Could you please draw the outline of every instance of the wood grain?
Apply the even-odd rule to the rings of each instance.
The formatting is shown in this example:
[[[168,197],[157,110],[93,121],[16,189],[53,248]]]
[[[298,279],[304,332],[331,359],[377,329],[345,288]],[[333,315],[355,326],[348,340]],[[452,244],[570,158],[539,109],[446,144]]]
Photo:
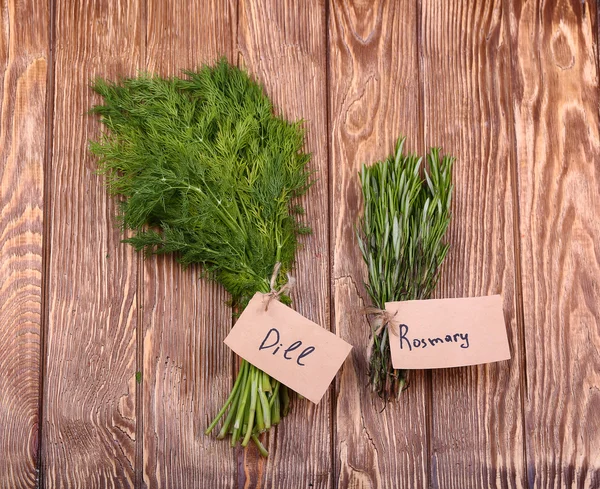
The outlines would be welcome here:
[[[598,102],[598,60],[593,42],[596,13],[592,3],[555,1],[537,2],[511,2],[511,41],[513,54],[512,75],[514,86],[515,129],[517,146],[522,274],[526,348],[527,392],[525,407],[528,477],[530,487],[542,488],[577,487],[600,487],[600,426],[597,419],[600,408],[600,304],[598,300],[598,278],[600,274],[600,225],[597,214],[600,204],[600,152]]]
[[[243,63],[250,73],[263,83],[278,112],[290,120],[304,119],[307,132],[305,149],[312,153],[311,167],[315,172],[315,183],[300,203],[306,210],[305,222],[314,230],[311,235],[302,240],[303,245],[299,251],[294,275],[297,280],[292,296],[296,310],[324,327],[329,329],[329,231],[327,133],[326,50],[326,4],[321,0],[300,3],[289,0],[273,0],[267,1],[241,0],[239,7],[238,41]],[[267,462],[257,460],[255,449],[245,451],[242,462],[243,473],[238,473],[238,487],[293,488],[297,487],[330,488],[332,483],[331,465],[331,399],[328,392],[317,406],[306,400],[295,400],[290,415],[282,421],[270,437],[268,447],[270,454]]]
[[[98,100],[88,87],[95,76],[114,78],[134,74],[140,67],[140,48],[143,37],[140,19],[140,3],[135,1],[83,2],[64,0],[56,3],[54,132],[53,153],[50,180],[50,259],[48,276],[49,312],[47,336],[47,363],[44,393],[43,468],[45,487],[121,488],[134,486],[136,416],[135,412],[136,304],[136,258],[133,252],[120,242],[122,235],[115,222],[116,204],[107,194],[101,177],[96,174],[96,162],[87,150],[88,140],[100,136],[99,122],[85,113]]]
[[[141,356],[143,363],[141,410],[143,414],[143,487],[156,488],[234,488],[236,469],[235,453],[227,440],[218,440],[213,436],[205,436],[204,431],[230,392],[233,376],[231,351],[222,343],[232,325],[232,310],[226,303],[228,296],[219,285],[200,279],[200,269],[195,267],[183,270],[173,256],[146,259],[143,268],[143,282],[140,292],[143,305],[143,340]],[[232,61],[237,8],[233,2],[214,2],[192,1],[186,3],[151,0],[147,3],[147,36],[146,69],[165,75],[179,74],[181,69],[195,69],[203,63],[212,63],[224,54]]]
[[[0,12],[0,320],[0,454],[0,488],[15,489],[36,487],[38,479],[40,368],[40,345],[42,320],[43,226],[43,202],[46,119],[48,58],[49,54],[48,33],[49,13],[45,4],[37,8],[33,1],[5,3]]]
[[[523,381],[521,324],[517,312],[519,306],[516,262],[514,190],[514,136],[511,117],[510,49],[507,15],[500,0],[485,2],[456,1],[443,3],[425,0],[421,4],[420,40],[424,93],[423,102],[424,140],[426,149],[437,145],[457,158],[453,172],[455,190],[449,238],[451,246],[435,296],[440,297],[468,297],[501,293],[512,357],[510,361],[465,368],[434,370],[432,374],[433,429],[431,435],[431,470],[433,487],[460,488],[524,487],[525,477],[521,385]]]
[[[5,0],[0,3],[0,489],[45,487],[308,488],[600,488],[600,306],[598,302],[600,269],[600,151],[598,2],[557,0],[448,0],[313,0],[308,4],[291,0],[75,1],[42,2]],[[244,66],[262,82],[285,117],[306,119],[307,141],[318,181],[303,200],[313,232],[298,256],[295,308],[356,346],[331,391],[318,407],[301,400],[268,440],[269,461],[259,459],[255,449],[237,450],[202,433],[230,389],[235,360],[222,342],[232,322],[224,291],[199,279],[200,269],[182,270],[171,256],[142,261],[121,239],[114,219],[115,201],[109,198],[86,146],[101,130],[96,120],[84,114],[98,100],[88,88],[95,75],[113,78],[146,69],[170,75],[222,55]],[[408,148],[422,150],[433,143],[456,155],[454,216],[449,236],[452,248],[436,295],[450,297],[502,292],[513,360],[498,364],[412,375],[409,390],[386,411],[366,386],[368,324],[359,310],[368,303],[363,284],[366,276],[353,231],[362,206],[357,172],[361,164],[386,157],[400,133],[408,136]],[[49,46],[51,8],[55,13],[55,45]]]
[[[366,273],[355,236],[355,225],[362,210],[362,197],[357,173],[361,165],[382,159],[392,152],[397,138],[402,134],[408,136],[408,148],[414,150],[418,145],[420,113],[417,47],[417,15],[416,2],[401,1],[345,2],[331,1],[329,17],[330,47],[330,141],[332,218],[333,300],[335,332],[356,347],[340,373],[336,399],[334,461],[336,486],[342,488],[411,488],[428,486],[428,470],[427,395],[430,385],[424,372],[411,372],[410,386],[399,401],[386,407],[368,387],[366,350],[369,334],[369,325],[360,310],[369,304],[363,284]]]

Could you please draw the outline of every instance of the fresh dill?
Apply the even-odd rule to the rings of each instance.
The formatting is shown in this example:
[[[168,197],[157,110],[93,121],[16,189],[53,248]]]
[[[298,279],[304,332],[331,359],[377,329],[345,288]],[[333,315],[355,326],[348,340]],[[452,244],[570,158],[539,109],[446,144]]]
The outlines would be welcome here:
[[[103,104],[91,108],[107,129],[89,148],[99,157],[99,167],[112,194],[120,196],[119,220],[130,236],[125,240],[137,250],[152,254],[175,253],[183,266],[199,262],[209,276],[224,286],[238,310],[242,310],[256,292],[269,293],[271,276],[278,263],[277,285],[282,287],[293,264],[299,236],[310,230],[298,221],[303,209],[294,201],[307,191],[311,183],[311,173],[306,166],[311,156],[302,151],[304,132],[301,122],[289,122],[275,115],[273,105],[260,86],[243,71],[222,60],[213,66],[205,66],[197,71],[186,71],[181,78],[144,75],[115,82],[97,78],[92,88],[103,98]],[[225,415],[219,439],[231,434],[233,445],[240,441],[244,446],[253,438],[263,455],[267,453],[257,436],[278,422],[288,405],[287,388],[243,360],[231,395],[209,428],[207,435]],[[264,402],[254,413],[245,408],[247,399],[258,397]],[[289,303],[289,297],[282,296],[283,301]]]

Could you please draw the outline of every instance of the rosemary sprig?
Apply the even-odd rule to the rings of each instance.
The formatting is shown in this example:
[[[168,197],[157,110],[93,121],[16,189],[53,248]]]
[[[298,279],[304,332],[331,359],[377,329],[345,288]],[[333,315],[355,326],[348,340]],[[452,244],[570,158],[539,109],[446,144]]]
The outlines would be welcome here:
[[[147,253],[176,253],[182,265],[200,263],[211,277],[223,285],[231,294],[234,305],[240,312],[257,291],[267,293],[271,290],[270,277],[279,263],[276,285],[280,288],[293,263],[299,235],[310,231],[297,220],[303,209],[290,203],[310,187],[309,156],[301,151],[305,135],[300,123],[290,123],[274,115],[272,105],[263,90],[244,72],[221,61],[213,67],[206,66],[197,72],[185,72],[186,78],[166,78],[146,75],[113,83],[98,78],[93,88],[105,101],[92,109],[108,130],[99,141],[91,143],[91,149],[99,158],[100,171],[105,174],[110,193],[121,196],[119,217],[124,228],[133,234],[126,242]],[[207,430],[208,435],[225,416],[218,438],[232,435],[232,444],[254,440],[264,456],[266,452],[257,435],[279,422],[287,396],[286,388],[255,367],[243,361],[230,396]],[[289,303],[289,297],[281,296],[282,301]]]
[[[443,239],[449,224],[452,188],[451,177],[453,158],[448,156],[440,158],[438,149],[431,149],[427,157],[427,167],[422,169],[422,158],[413,155],[404,155],[403,150],[405,138],[400,138],[397,143],[395,154],[370,166],[363,165],[360,174],[364,203],[364,214],[359,222],[358,243],[368,271],[367,291],[374,305],[383,311],[386,302],[423,299],[429,298],[438,280],[440,267],[448,251],[448,244],[444,244]],[[393,369],[391,359],[389,341],[389,326],[381,315],[376,315],[372,322],[372,343],[369,349],[369,377],[372,388],[386,402],[397,397],[407,384],[407,372]]]

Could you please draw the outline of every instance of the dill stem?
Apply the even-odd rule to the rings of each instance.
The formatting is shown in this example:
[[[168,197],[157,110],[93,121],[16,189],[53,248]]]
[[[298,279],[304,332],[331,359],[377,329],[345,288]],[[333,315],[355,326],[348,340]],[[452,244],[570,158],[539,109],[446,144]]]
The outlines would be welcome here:
[[[243,375],[244,376],[247,364],[243,363],[239,373],[237,377],[230,395],[221,409],[215,418],[209,426],[205,431],[205,435],[210,434],[215,427],[218,422],[224,414],[227,408],[233,401],[237,394]]]
[[[264,392],[262,387],[259,381],[258,393],[260,402],[259,403],[261,409],[262,417],[264,420],[264,428],[269,429],[271,426],[271,416],[269,402]]]
[[[286,386],[282,386],[280,390],[281,390],[282,412],[283,416],[287,416],[289,412],[290,406],[289,394],[288,390]]]
[[[217,436],[217,439],[223,439],[228,434],[230,426],[235,414],[237,411],[235,407],[239,401],[239,398],[241,394],[241,390],[238,391],[231,408],[228,413],[221,429]]]
[[[268,456],[268,452],[264,446],[263,446],[258,437],[255,433],[252,436],[253,443],[254,442],[258,448],[260,453],[263,457],[267,457]]]
[[[265,429],[265,419],[262,406],[262,402],[257,402],[256,407],[256,430],[259,432],[263,432]],[[259,384],[259,401],[260,399],[260,394],[262,393],[260,385],[260,381]]]
[[[242,427],[242,423],[245,412],[245,408],[250,394],[251,381],[249,380],[251,373],[250,368],[248,374],[245,378],[244,390],[241,398],[239,402],[233,429],[232,441],[231,442],[232,446],[235,446],[240,435],[240,431]],[[244,359],[242,363],[247,363]]]
[[[280,383],[276,382],[274,389],[274,393],[269,401],[271,421],[271,425],[277,425],[280,421],[281,417],[280,416],[280,400],[279,391]]]
[[[262,372],[262,390],[266,392],[271,392],[272,388],[271,387],[271,380],[269,375],[264,372]]]
[[[279,399],[279,390],[280,384],[277,380],[276,382],[275,380],[273,390],[273,394],[270,399],[269,401],[269,405],[272,406],[276,399]]]
[[[245,380],[247,376],[248,366],[249,364],[247,362],[243,362],[240,371],[236,380],[236,384],[239,380],[239,383],[236,395],[231,404],[231,407],[220,431],[217,437],[219,440],[225,437],[229,431],[229,428],[234,417],[237,412],[237,407],[241,396],[243,392],[243,387],[241,387],[245,385]],[[214,425],[218,420],[213,421]]]
[[[258,377],[260,372],[256,367],[252,366],[251,368],[252,374],[252,378],[250,392],[250,404],[248,416],[247,421],[247,427],[245,436],[242,443],[242,446],[246,447],[250,439],[254,426],[254,422],[256,413],[256,409],[258,388]]]

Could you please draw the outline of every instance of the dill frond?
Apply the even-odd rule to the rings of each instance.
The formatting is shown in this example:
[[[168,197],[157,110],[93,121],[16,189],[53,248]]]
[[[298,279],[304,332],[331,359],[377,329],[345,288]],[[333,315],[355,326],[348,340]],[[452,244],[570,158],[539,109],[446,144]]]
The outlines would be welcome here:
[[[99,157],[99,169],[105,176],[109,191],[120,198],[119,218],[123,228],[132,236],[124,241],[147,254],[175,253],[182,265],[198,263],[231,294],[234,304],[241,310],[256,292],[270,292],[269,280],[277,262],[281,264],[278,279],[280,285],[292,267],[300,235],[309,229],[300,221],[301,211],[295,200],[307,191],[311,183],[311,173],[307,167],[311,155],[303,153],[304,131],[301,122],[289,122],[274,114],[274,108],[262,88],[243,71],[222,60],[213,66],[204,66],[198,71],[186,71],[182,77],[165,78],[148,74],[113,82],[98,78],[92,87],[103,99],[103,103],[92,108],[91,113],[98,115],[106,130],[98,140],[90,144],[91,151]],[[286,389],[252,366],[244,364],[235,384],[263,378],[269,405],[279,407],[281,403],[270,400]],[[233,441],[255,439],[259,432],[253,427],[249,433],[234,433],[227,422],[249,414],[237,412],[239,396],[227,402],[212,428],[228,408],[234,414],[227,417],[221,434],[234,434]],[[260,425],[268,429],[267,418],[280,418],[278,412],[269,416],[264,412]],[[245,426],[255,426],[254,420],[242,419]]]

